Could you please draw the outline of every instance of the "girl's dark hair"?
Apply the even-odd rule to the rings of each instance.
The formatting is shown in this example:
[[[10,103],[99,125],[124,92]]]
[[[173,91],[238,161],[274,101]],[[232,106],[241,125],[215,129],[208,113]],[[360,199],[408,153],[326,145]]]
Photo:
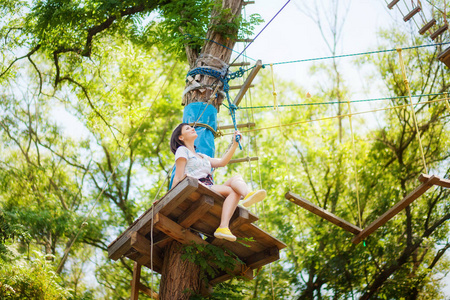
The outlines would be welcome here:
[[[181,123],[176,127],[172,133],[171,139],[170,142],[170,147],[173,154],[175,154],[177,150],[180,146],[185,146],[184,142],[179,139],[180,135],[182,134],[182,130],[183,126],[188,125],[190,124],[186,123]]]

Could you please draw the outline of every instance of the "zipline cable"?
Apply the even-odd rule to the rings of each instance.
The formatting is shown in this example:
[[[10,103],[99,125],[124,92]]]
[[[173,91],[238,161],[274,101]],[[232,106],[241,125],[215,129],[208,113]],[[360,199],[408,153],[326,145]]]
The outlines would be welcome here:
[[[304,106],[323,105],[327,105],[338,104],[342,102],[336,101],[330,101],[328,102],[316,102],[308,103],[286,104],[278,104],[277,107],[293,107]],[[397,96],[395,97],[376,98],[370,99],[354,100],[348,101],[351,103],[368,102],[377,101],[381,101],[399,99],[406,99],[410,97],[408,96]],[[262,106],[238,107],[239,110],[254,109],[259,109],[274,108],[274,106],[270,105],[265,105],[267,106]],[[445,95],[444,91],[443,93],[424,94],[416,95],[412,95],[411,97],[413,98],[417,98],[433,96],[438,96]],[[420,102],[415,104],[416,105],[420,104]]]
[[[241,52],[233,61],[230,65],[234,63],[244,52],[259,36],[268,26],[278,15],[287,5],[290,1],[291,0],[288,0],[283,6],[271,19],[260,31],[253,39]]]
[[[295,122],[286,124],[282,124],[281,126],[284,127],[314,122],[335,119],[350,116],[350,114],[343,114],[329,117],[325,117],[317,119],[300,121]],[[375,112],[388,110],[402,108],[410,106],[410,104],[404,104],[406,105],[402,105],[390,107],[371,110],[367,111],[355,112],[351,114],[352,116],[357,115]],[[272,125],[270,126],[269,126],[241,131],[244,133],[249,132],[266,130],[271,129],[277,128],[281,125]],[[421,104],[425,104],[439,102],[446,100],[448,100],[448,98],[443,98],[445,99],[440,99],[422,102],[418,103]],[[225,133],[223,135],[231,135],[234,133]]]
[[[348,57],[366,55],[382,53],[393,52],[397,51],[397,48],[393,49],[376,50],[372,51],[364,52],[349,54],[337,55],[335,56],[321,57],[305,59],[289,61],[271,63],[263,64],[263,67],[270,66],[270,64],[275,65],[287,64],[313,61],[330,59]],[[450,44],[450,42],[445,42],[441,43],[429,44],[423,45],[419,45],[407,47],[402,47],[403,50],[408,50],[428,47],[445,45]]]

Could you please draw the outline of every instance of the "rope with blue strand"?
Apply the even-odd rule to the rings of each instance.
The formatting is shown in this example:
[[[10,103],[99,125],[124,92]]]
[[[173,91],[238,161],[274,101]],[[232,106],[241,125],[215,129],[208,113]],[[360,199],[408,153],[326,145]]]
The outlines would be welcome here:
[[[228,69],[220,71],[211,68],[203,67],[198,67],[191,70],[187,73],[186,78],[190,76],[194,77],[196,75],[204,75],[214,77],[223,83],[223,91],[225,92],[228,104],[228,108],[232,119],[235,130],[237,131],[237,126],[236,122],[235,113],[238,108],[231,102],[229,94],[229,86],[228,82],[233,79],[237,78],[242,77],[247,70],[240,67],[238,71],[230,73],[228,73]],[[238,142],[240,150],[242,150],[242,146],[240,142],[240,137],[239,134],[236,138],[236,142]]]

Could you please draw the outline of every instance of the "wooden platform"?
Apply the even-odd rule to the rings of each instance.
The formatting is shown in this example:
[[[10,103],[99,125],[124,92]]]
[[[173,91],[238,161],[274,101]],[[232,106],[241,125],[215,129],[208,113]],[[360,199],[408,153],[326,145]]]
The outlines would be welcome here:
[[[354,234],[354,237],[351,243],[358,244],[383,225],[418,198],[434,185],[440,186],[446,188],[450,188],[450,180],[446,179],[442,179],[433,175],[421,174],[418,179],[422,184],[400,201],[370,224],[363,230],[352,224],[321,208],[291,192],[286,193],[285,197],[290,201],[300,206],[338,226]]]
[[[249,278],[253,278],[253,270],[279,259],[279,251],[287,246],[284,243],[270,235],[252,223],[258,220],[256,216],[243,207],[238,206],[230,222],[230,229],[247,247],[238,242],[231,242],[213,237],[213,233],[219,225],[224,197],[210,189],[192,177],[186,177],[174,187],[136,220],[130,227],[108,246],[108,256],[115,261],[123,256],[149,268],[153,259],[153,270],[160,273],[163,265],[162,253],[165,246],[172,240],[176,240],[183,244],[187,244],[193,242],[201,244],[210,244],[225,248],[236,254],[245,264],[237,263],[234,270],[230,270],[233,275],[226,273],[219,274],[214,278],[210,278],[210,284],[216,284],[229,279],[235,275],[240,275]],[[153,258],[151,261],[151,232],[153,222]],[[242,238],[253,238],[254,242],[243,241]],[[204,237],[200,237],[196,232],[202,233]]]

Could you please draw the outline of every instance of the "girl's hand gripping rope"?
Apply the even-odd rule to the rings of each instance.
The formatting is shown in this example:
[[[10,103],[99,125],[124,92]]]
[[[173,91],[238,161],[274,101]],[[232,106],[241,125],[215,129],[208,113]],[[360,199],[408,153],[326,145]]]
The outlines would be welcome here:
[[[240,141],[242,138],[242,134],[237,130],[235,130],[234,135],[233,141],[234,143],[238,143],[239,145],[240,150],[242,150],[242,145],[241,147]]]

